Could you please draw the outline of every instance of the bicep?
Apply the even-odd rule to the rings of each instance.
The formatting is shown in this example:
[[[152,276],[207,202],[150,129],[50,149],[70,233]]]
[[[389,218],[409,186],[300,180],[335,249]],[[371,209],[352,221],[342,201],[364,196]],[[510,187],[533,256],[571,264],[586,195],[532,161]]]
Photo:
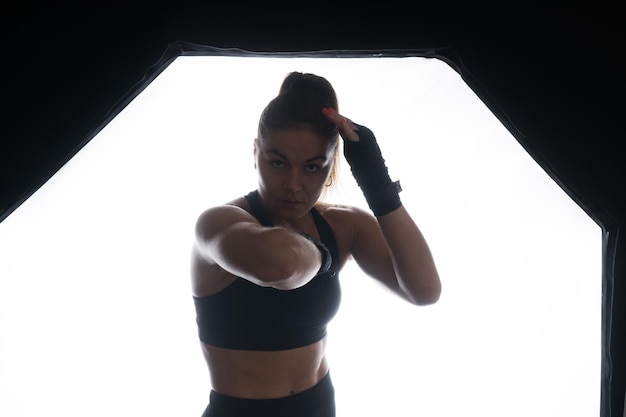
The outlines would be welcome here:
[[[234,206],[219,206],[207,210],[201,214],[196,223],[195,234],[197,251],[208,263],[216,263],[229,272],[239,276],[250,276],[250,263],[254,262],[255,244],[255,235],[260,232],[261,226],[251,215],[241,208]]]

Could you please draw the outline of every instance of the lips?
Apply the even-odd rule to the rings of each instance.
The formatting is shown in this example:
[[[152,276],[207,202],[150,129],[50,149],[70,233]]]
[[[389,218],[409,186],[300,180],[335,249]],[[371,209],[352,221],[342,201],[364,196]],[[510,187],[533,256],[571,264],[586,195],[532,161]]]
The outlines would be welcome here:
[[[304,204],[304,202],[303,201],[293,200],[280,200],[280,204],[289,208],[299,208],[303,206]]]

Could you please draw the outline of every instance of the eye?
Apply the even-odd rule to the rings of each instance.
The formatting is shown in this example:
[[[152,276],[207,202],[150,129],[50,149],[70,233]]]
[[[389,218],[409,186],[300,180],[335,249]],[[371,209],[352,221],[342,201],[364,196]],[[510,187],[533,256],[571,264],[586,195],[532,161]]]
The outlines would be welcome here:
[[[305,166],[305,168],[307,172],[312,173],[320,171],[322,169],[321,166],[314,164],[310,164]]]
[[[271,160],[270,163],[273,167],[278,168],[283,168],[285,165],[286,164],[282,161],[280,160]]]

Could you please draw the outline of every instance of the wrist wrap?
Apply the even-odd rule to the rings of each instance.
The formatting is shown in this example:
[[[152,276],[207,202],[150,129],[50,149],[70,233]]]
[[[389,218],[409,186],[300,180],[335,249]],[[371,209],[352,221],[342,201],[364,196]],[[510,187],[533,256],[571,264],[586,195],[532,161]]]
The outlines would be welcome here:
[[[388,171],[373,132],[365,126],[355,124],[359,138],[358,142],[344,140],[344,156],[350,165],[352,174],[361,189],[368,205],[376,217],[381,216],[390,212],[401,206],[399,192],[402,191],[399,181],[392,182],[389,176]]]
[[[304,232],[300,232],[301,235],[316,245],[321,254],[321,266],[316,275],[316,276],[326,272],[329,270],[332,264],[332,258],[330,253],[328,249],[324,243],[316,239],[310,235]]]

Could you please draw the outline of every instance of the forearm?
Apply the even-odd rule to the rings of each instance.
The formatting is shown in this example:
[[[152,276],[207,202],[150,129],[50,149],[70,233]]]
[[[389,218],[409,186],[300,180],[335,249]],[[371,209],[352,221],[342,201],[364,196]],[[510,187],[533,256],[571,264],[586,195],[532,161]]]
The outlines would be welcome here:
[[[283,290],[289,290],[301,287],[306,284],[316,275],[320,268],[322,261],[322,256],[316,245],[310,240],[295,232],[288,229],[278,228],[272,228],[268,233],[277,235],[271,240],[262,243],[266,249],[267,261],[264,265],[268,275],[265,283],[272,287]],[[272,240],[278,242],[275,249],[272,248]]]
[[[248,213],[239,207],[229,206],[218,206],[207,210],[199,218],[196,225],[196,244],[199,254],[211,263],[216,263],[228,272],[262,286],[269,286],[281,289],[293,289],[305,284],[316,275],[322,262],[322,255],[315,243],[293,230],[282,227],[263,227]]]
[[[377,217],[378,222],[391,256],[395,273],[400,289],[406,294],[408,299],[414,303],[420,305],[433,304],[438,300],[441,292],[441,284],[431,251],[422,233],[404,207],[400,206],[399,208],[385,215]]]
[[[312,242],[295,232],[285,228],[277,227],[272,228],[260,227],[251,233],[247,232],[244,236],[239,236],[235,233],[231,233],[222,241],[223,264],[233,269],[232,272],[259,285],[285,290],[297,288],[305,284],[313,278],[320,267],[321,261],[321,253]]]

